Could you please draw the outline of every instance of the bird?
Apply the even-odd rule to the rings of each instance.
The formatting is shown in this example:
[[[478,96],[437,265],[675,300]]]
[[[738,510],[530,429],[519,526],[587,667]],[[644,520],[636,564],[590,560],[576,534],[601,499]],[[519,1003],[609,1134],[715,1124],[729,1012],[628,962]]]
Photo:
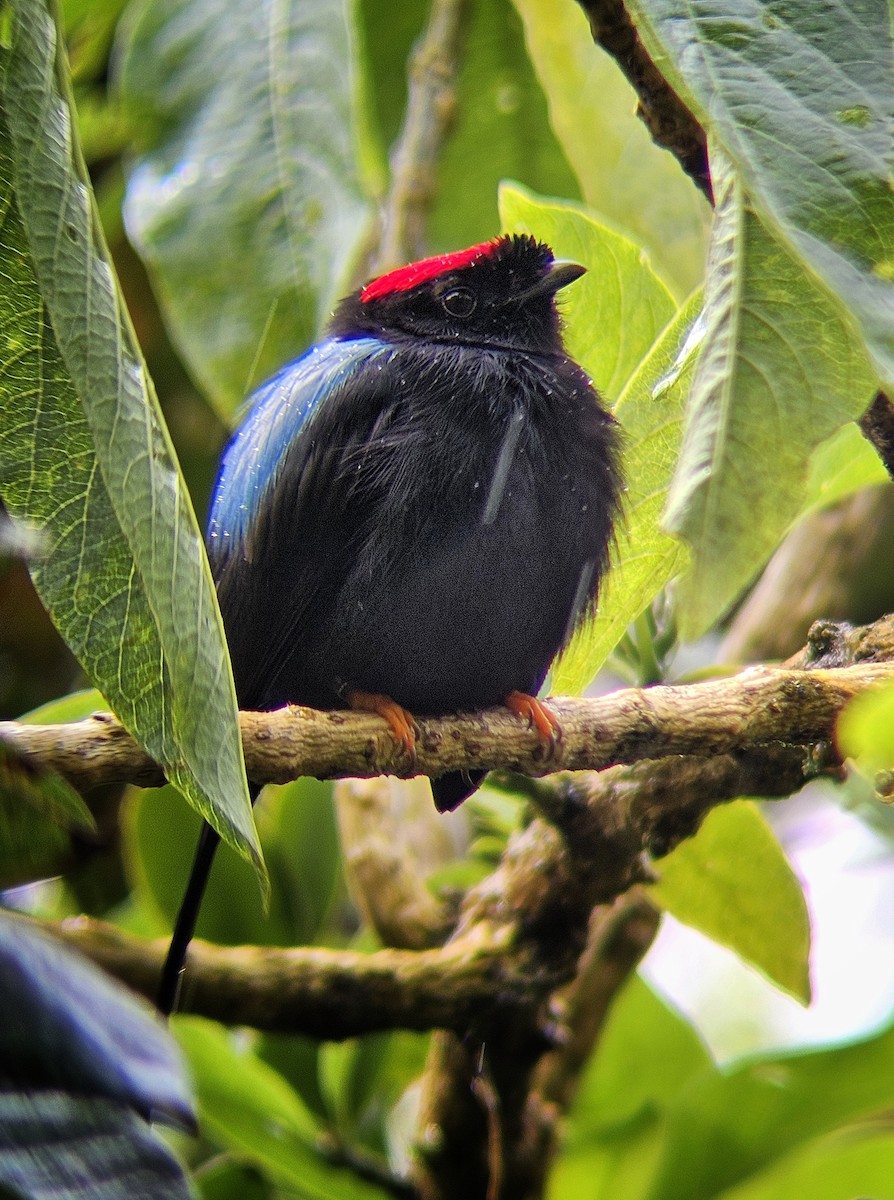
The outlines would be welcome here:
[[[555,257],[550,246],[528,234],[507,234],[459,251],[429,257],[373,279],[338,303],[323,338],[261,386],[223,456],[211,503],[206,542],[230,653],[240,709],[272,710],[288,704],[373,711],[385,718],[396,740],[412,759],[417,718],[505,705],[532,724],[548,746],[562,733],[557,717],[537,696],[555,656],[595,604],[608,564],[622,493],[619,428],[587,374],[565,351],[557,293],[584,274],[584,266]],[[170,1012],[219,835],[205,826],[165,967],[158,1006]],[[480,786],[483,771],[455,772],[431,780],[434,803],[440,812],[452,810]]]

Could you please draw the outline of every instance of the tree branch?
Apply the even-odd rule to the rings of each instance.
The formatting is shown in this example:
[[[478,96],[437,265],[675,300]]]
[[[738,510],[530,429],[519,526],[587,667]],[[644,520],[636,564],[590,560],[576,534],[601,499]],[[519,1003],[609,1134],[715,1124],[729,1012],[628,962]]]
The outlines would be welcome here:
[[[890,477],[894,480],[894,405],[884,392],[879,391],[870,406],[858,422],[862,433],[875,448]]]
[[[588,18],[594,41],[613,57],[637,93],[639,114],[657,145],[673,153],[686,173],[713,205],[713,199],[708,162],[706,136],[700,124],[669,85],[647,53],[622,0],[578,0]]]
[[[501,1032],[509,1010],[525,1009],[537,1029],[542,1001],[574,976],[593,907],[612,902],[643,875],[642,850],[663,851],[694,831],[710,807],[740,794],[787,795],[829,766],[822,756],[778,744],[705,760],[671,757],[538,785],[538,803],[550,820],[537,819],[512,839],[497,870],[466,896],[452,941],[444,949],[419,952],[385,950],[369,955],[314,949],[232,948],[193,943],[183,991],[183,1009],[214,1018],[271,1030],[340,1038],[386,1028],[474,1030],[491,1041]],[[90,920],[64,923],[56,932],[147,997],[154,995],[166,943],[147,943]],[[822,673],[864,682],[871,663],[857,676],[854,668]],[[811,731],[823,739],[830,726]],[[651,689],[678,693],[688,689]]]
[[[713,756],[780,742],[805,745],[831,738],[838,713],[856,695],[894,678],[894,664],[862,663],[851,667],[800,671],[774,667],[753,667],[732,677],[693,685],[627,689],[593,699],[553,698],[549,703],[561,721],[564,736],[551,753],[546,753],[535,732],[503,708],[439,719],[420,719],[416,761],[412,764],[394,744],[381,717],[343,711],[321,712],[296,706],[273,713],[242,713],[241,720],[248,775],[254,783],[285,782],[305,774],[322,778],[431,775],[462,769],[506,769],[535,777],[561,770],[601,769],[606,766],[674,755]],[[0,722],[0,741],[33,765],[55,770],[81,789],[116,781],[152,786],[162,783],[161,771],[110,714],[97,714],[84,721],[62,725],[32,726],[17,722]]]

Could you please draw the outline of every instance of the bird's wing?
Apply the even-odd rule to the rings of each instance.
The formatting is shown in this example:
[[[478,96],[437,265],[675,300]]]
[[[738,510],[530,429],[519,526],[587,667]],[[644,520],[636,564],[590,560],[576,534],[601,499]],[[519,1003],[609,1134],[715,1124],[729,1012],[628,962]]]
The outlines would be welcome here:
[[[364,368],[387,356],[389,348],[375,338],[360,338],[349,340],[328,340],[310,348],[301,358],[283,368],[252,395],[249,413],[225,451],[212,498],[207,531],[208,552],[213,566],[222,566],[231,555],[244,555],[262,504],[276,486],[291,451],[307,439],[320,414],[326,413],[327,401],[337,399],[347,385]]]
[[[211,508],[208,530],[209,551],[228,636],[240,705],[260,707],[305,697],[270,695],[269,685],[308,635],[315,619],[326,614],[354,561],[356,544],[368,520],[375,519],[367,504],[360,512],[354,484],[344,465],[356,457],[389,400],[390,348],[375,339],[324,342],[268,382],[257,392],[254,406],[224,456]]]

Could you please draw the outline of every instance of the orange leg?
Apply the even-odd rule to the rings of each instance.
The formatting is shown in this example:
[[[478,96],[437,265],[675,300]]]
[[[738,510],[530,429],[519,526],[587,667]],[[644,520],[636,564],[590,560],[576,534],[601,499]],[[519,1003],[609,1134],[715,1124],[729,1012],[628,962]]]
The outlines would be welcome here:
[[[370,693],[355,689],[347,692],[345,696],[348,705],[352,710],[372,713],[380,716],[387,722],[396,742],[412,761],[416,759],[416,738],[417,726],[410,712],[384,694]]]
[[[519,691],[513,691],[505,699],[504,703],[509,710],[518,716],[526,719],[530,727],[536,730],[547,752],[551,752],[562,737],[562,729],[559,720],[549,708],[535,697]]]

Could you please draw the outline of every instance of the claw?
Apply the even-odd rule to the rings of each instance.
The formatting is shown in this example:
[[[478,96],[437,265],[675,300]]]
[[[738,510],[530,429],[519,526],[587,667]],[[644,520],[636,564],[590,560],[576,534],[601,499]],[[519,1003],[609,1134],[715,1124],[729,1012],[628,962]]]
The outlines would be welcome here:
[[[519,691],[512,691],[505,699],[504,703],[511,712],[527,720],[529,727],[535,729],[547,753],[551,754],[562,738],[562,728],[559,720],[549,708],[535,697]]]
[[[412,763],[416,762],[416,736],[418,728],[412,714],[388,696],[382,694],[365,692],[360,690],[351,690],[344,696],[351,710],[372,713],[380,716],[386,721],[396,742]]]

